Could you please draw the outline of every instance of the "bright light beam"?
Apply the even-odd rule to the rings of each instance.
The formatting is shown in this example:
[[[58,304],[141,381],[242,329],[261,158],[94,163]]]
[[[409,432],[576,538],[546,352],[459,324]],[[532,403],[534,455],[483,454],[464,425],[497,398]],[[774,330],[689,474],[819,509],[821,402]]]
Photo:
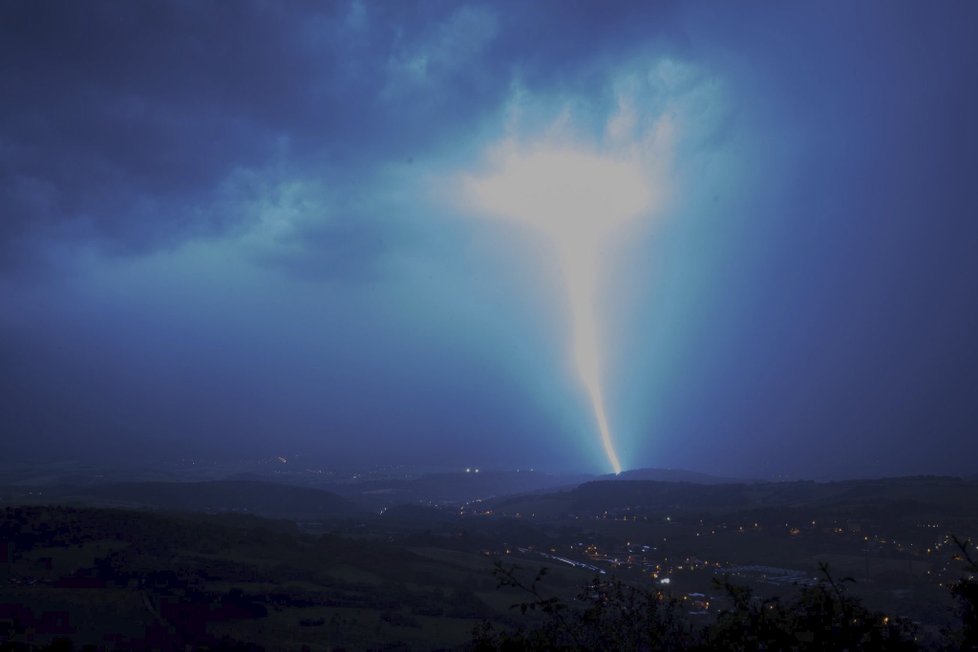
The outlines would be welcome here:
[[[500,156],[497,170],[487,177],[466,179],[466,194],[483,211],[495,217],[516,221],[540,232],[554,247],[567,293],[571,323],[572,354],[578,374],[590,399],[604,451],[615,473],[620,473],[622,469],[614,444],[605,409],[601,367],[602,351],[597,306],[600,284],[609,259],[612,236],[627,222],[647,211],[653,195],[638,163],[604,157],[576,148],[539,147],[523,152],[511,147]]]

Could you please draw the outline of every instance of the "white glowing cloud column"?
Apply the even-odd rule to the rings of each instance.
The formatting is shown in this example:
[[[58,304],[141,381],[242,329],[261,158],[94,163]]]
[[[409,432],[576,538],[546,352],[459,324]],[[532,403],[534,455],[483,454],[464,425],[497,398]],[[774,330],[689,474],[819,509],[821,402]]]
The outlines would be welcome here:
[[[601,336],[596,312],[600,284],[609,260],[612,237],[624,223],[642,214],[649,208],[651,193],[641,167],[635,163],[602,156],[574,148],[537,147],[528,151],[519,151],[511,147],[500,155],[496,172],[481,178],[471,178],[466,181],[467,196],[489,215],[515,221],[537,230],[552,244],[559,261],[569,303],[573,360],[580,378],[590,398],[604,450],[615,473],[622,471],[607,419],[601,377]]]

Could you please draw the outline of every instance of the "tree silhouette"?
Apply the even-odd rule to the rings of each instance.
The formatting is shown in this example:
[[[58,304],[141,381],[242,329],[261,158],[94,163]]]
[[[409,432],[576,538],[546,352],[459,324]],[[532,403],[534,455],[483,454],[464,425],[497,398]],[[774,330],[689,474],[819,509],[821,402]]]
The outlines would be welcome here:
[[[962,631],[954,636],[961,650],[973,651],[978,650],[978,580],[975,576],[978,571],[978,561],[972,556],[971,551],[976,546],[969,540],[960,540],[955,536],[951,537],[960,551],[954,558],[965,562],[965,572],[969,573],[969,577],[964,577],[951,586],[951,593],[958,599],[962,622]]]
[[[811,651],[916,651],[915,630],[909,622],[872,611],[845,590],[852,578],[835,579],[826,564],[819,565],[824,577],[814,586],[803,588],[791,600],[758,599],[749,588],[733,584],[727,576],[716,581],[729,603],[712,624],[696,625],[688,616],[681,601],[658,591],[632,586],[618,580],[595,579],[580,592],[572,605],[545,593],[541,585],[548,571],[542,567],[531,581],[521,579],[522,569],[516,566],[507,567],[497,562],[494,572],[500,587],[514,588],[524,593],[527,599],[511,606],[523,615],[537,614],[513,631],[500,631],[487,621],[475,629],[471,646],[473,650],[551,650],[570,651],[599,650],[643,651],[660,650],[757,652],[774,650]]]

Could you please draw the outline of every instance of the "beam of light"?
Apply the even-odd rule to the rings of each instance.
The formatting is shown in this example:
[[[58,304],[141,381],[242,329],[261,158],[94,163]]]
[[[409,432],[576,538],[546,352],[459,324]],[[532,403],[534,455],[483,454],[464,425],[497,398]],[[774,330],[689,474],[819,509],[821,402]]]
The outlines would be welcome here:
[[[589,398],[604,451],[615,474],[622,470],[607,417],[602,379],[602,340],[597,312],[602,283],[611,259],[613,238],[625,223],[647,211],[652,199],[652,192],[639,164],[599,155],[579,148],[542,146],[523,151],[511,147],[498,157],[496,170],[485,177],[466,179],[466,195],[484,212],[495,217],[516,221],[542,234],[551,245],[557,257],[569,307],[571,350],[575,368]]]

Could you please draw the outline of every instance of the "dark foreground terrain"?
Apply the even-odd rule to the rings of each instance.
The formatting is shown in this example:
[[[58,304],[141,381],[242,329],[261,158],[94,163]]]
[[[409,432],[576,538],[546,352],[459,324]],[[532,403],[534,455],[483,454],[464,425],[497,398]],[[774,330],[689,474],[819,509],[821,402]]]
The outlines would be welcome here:
[[[255,480],[7,485],[0,493],[0,643],[5,649],[62,648],[136,649],[217,648],[314,649],[602,648],[679,649],[975,649],[975,547],[956,543],[978,532],[978,483],[954,478],[909,478],[829,483],[706,484],[636,480],[594,481],[556,491],[472,499],[473,484],[460,488],[461,501],[448,501],[452,480],[437,479],[438,499],[377,507],[385,486],[371,479],[369,502],[316,488]]]

